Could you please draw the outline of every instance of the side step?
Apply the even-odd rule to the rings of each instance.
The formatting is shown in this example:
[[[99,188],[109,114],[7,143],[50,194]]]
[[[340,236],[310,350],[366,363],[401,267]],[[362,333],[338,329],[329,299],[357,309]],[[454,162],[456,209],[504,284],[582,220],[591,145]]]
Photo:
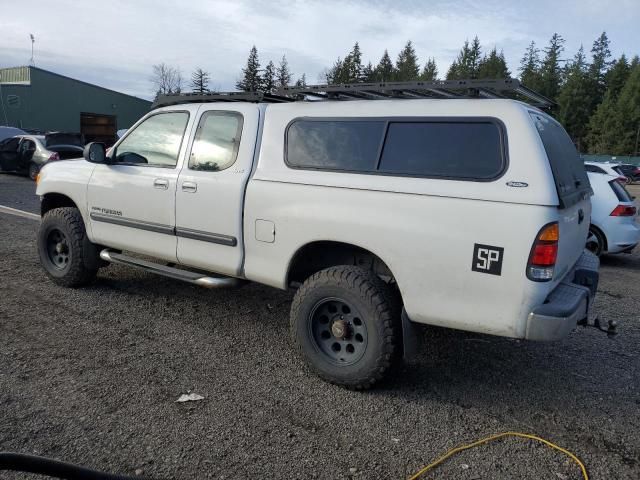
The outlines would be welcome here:
[[[122,254],[109,249],[105,249],[100,252],[100,258],[106,262],[122,264],[141,269],[157,274],[208,288],[218,288],[235,287],[244,283],[241,279],[230,277],[211,277],[198,273],[158,264]]]

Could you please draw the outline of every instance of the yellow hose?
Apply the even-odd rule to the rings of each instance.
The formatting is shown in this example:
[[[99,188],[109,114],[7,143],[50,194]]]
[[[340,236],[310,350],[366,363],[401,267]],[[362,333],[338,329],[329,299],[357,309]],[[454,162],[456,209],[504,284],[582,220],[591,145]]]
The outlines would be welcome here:
[[[431,470],[452,456],[459,452],[509,436],[518,437],[537,441],[542,443],[551,448],[561,452],[573,460],[580,468],[584,480],[589,479],[585,466],[573,453],[549,441],[535,435],[517,432],[503,432],[476,441],[472,443],[460,446],[452,449],[442,456],[430,464],[426,466],[409,478],[409,480],[416,480],[425,473]]]

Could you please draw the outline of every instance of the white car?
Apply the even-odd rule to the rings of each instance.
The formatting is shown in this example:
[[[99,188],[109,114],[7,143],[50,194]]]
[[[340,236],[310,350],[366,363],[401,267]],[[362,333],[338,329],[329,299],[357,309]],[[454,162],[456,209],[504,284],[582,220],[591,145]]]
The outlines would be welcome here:
[[[592,205],[591,222],[586,247],[598,256],[608,253],[614,253],[631,252],[640,241],[640,226],[637,220],[637,209],[633,199],[623,186],[618,181],[618,176],[589,172],[588,175],[594,194],[591,200]]]
[[[623,185],[631,183],[631,180],[621,173],[617,168],[621,164],[598,162],[584,162],[585,168],[588,173],[595,173],[604,174],[608,175],[615,176],[617,181]]]
[[[85,160],[60,167],[52,163],[42,170],[37,191],[42,201],[38,248],[44,272],[57,284],[74,288],[92,282],[104,262],[115,262],[211,288],[227,287],[249,280],[283,289],[296,288],[290,316],[291,336],[303,358],[323,379],[352,388],[367,388],[386,375],[414,339],[414,324],[428,324],[496,335],[534,340],[560,340],[586,318],[598,284],[598,258],[584,249],[591,213],[589,180],[571,139],[557,121],[534,107],[511,99],[441,99],[415,98],[422,87],[427,96],[440,88],[494,85],[495,81],[438,82],[429,90],[417,83],[404,99],[397,99],[407,83],[390,84],[370,95],[377,85],[349,85],[343,97],[352,98],[363,90],[359,100],[334,100],[336,87],[314,87],[333,90],[319,102],[241,93],[171,96],[162,99],[105,154],[104,145],[95,143],[85,147]],[[126,252],[147,255],[147,261]]]

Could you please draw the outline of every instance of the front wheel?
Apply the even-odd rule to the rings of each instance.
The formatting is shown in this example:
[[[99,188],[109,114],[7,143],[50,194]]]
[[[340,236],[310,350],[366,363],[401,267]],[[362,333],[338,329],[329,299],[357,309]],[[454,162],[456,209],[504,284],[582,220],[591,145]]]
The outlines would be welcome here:
[[[46,273],[53,282],[59,285],[69,287],[78,287],[90,283],[96,276],[99,265],[99,258],[97,248],[87,238],[83,219],[78,209],[66,207],[51,210],[44,215],[38,235],[38,251],[41,263]]]
[[[385,377],[400,357],[400,304],[395,297],[396,293],[373,272],[355,266],[336,266],[321,271],[308,278],[297,291],[292,304],[290,322],[292,339],[298,347],[302,356],[310,367],[322,378],[332,383],[355,389],[369,388]]]

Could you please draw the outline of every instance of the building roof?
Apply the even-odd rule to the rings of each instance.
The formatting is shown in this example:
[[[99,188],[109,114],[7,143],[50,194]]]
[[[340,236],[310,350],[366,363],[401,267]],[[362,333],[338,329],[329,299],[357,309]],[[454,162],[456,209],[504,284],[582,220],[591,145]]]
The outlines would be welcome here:
[[[17,67],[0,68],[0,85],[31,85],[31,71],[34,70],[50,75],[62,78],[66,80],[90,86],[101,90],[144,102],[151,103],[150,101],[131,95],[97,85],[60,74],[34,66],[21,66]]]

